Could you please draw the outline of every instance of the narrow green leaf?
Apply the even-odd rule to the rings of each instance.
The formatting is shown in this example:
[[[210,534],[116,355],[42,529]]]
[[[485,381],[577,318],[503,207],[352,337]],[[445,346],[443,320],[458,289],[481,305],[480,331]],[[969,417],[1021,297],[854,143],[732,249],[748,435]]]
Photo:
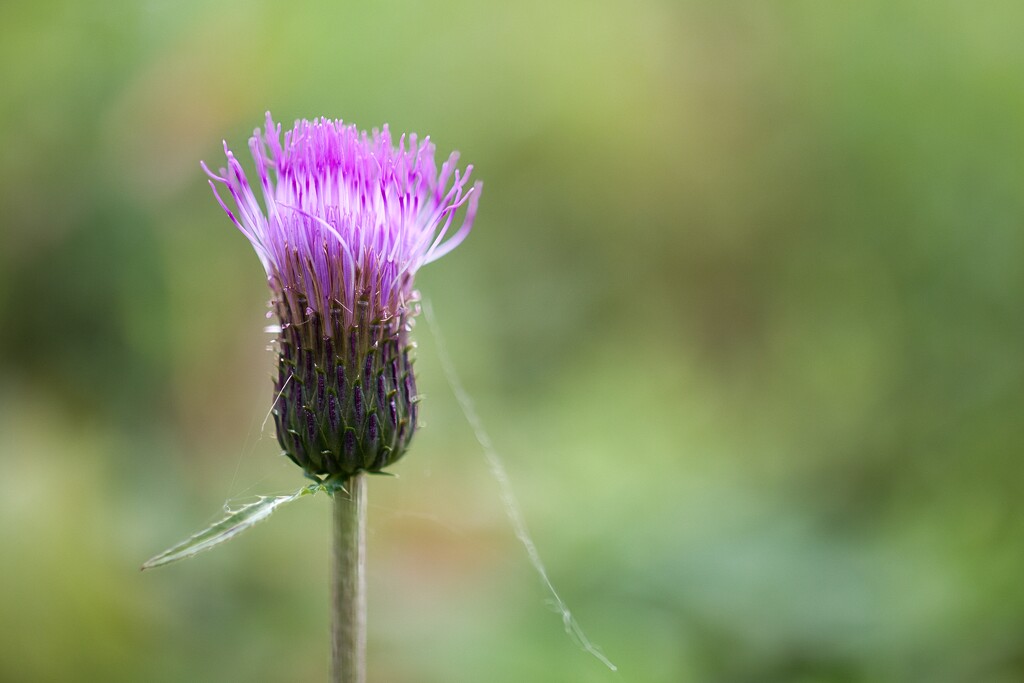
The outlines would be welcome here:
[[[327,489],[325,484],[312,484],[301,488],[291,495],[262,497],[258,501],[246,505],[204,530],[146,561],[142,566],[142,570],[151,569],[193,556],[225,542],[270,516],[276,509],[301,497]]]

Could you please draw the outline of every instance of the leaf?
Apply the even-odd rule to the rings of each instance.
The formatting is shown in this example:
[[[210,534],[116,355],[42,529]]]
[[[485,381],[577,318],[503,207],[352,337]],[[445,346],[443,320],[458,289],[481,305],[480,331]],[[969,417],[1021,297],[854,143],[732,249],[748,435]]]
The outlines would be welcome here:
[[[268,518],[276,509],[301,497],[328,489],[326,485],[318,483],[304,486],[291,495],[262,497],[257,501],[246,505],[202,531],[146,561],[140,569],[145,570],[163,566],[195,555],[210,549],[229,540],[263,520]]]

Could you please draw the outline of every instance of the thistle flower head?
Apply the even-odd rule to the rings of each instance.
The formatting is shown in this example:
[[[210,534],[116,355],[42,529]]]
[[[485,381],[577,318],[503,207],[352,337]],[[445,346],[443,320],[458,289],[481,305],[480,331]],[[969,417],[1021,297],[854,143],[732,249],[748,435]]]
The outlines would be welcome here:
[[[395,145],[387,126],[368,134],[335,120],[299,121],[283,136],[268,112],[264,131],[256,130],[249,144],[259,178],[262,206],[238,161],[225,143],[227,166],[214,173],[203,164],[219,204],[252,244],[265,269],[280,323],[278,369],[274,411],[279,440],[287,455],[311,474],[349,475],[359,470],[378,471],[403,455],[416,424],[416,394],[408,334],[417,311],[413,281],[418,268],[447,254],[464,240],[472,227],[481,185],[468,186],[472,167],[459,171],[455,152],[437,170],[431,141],[403,135]],[[461,223],[455,217],[466,206]]]

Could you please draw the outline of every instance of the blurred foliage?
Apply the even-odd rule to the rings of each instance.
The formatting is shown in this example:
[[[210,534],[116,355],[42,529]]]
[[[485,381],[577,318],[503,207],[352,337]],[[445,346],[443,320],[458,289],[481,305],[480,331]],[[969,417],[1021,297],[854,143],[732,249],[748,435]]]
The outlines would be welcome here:
[[[327,670],[327,505],[305,500],[225,549],[159,572],[138,574],[139,562],[255,494],[293,490],[302,480],[261,425],[271,401],[264,281],[258,261],[213,201],[197,162],[219,162],[221,137],[238,150],[268,108],[281,120],[322,115],[431,134],[442,154],[457,146],[486,183],[475,233],[464,246],[420,276],[466,384],[502,451],[550,573],[589,634],[622,669],[616,677],[567,640],[502,513],[497,490],[442,375],[427,328],[418,329],[425,426],[395,479],[373,480],[370,669],[374,681],[951,682],[1024,681],[1024,420],[1024,184],[1024,6],[1014,2],[969,3],[867,0],[855,3],[665,0],[484,3],[455,0],[361,3],[49,1],[0,3],[0,206],[0,646],[0,681],[319,681]]]

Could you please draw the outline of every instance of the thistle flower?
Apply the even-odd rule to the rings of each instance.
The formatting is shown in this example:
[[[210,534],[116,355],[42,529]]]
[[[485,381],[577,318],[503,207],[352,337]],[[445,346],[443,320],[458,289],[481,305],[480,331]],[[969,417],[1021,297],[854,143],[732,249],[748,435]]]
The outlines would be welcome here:
[[[264,206],[259,204],[242,168],[225,142],[227,167],[214,174],[203,164],[216,198],[238,229],[248,238],[265,268],[272,293],[271,306],[279,318],[278,361],[273,412],[279,441],[286,455],[312,476],[336,475],[344,479],[359,471],[379,472],[404,455],[417,424],[417,397],[410,334],[418,308],[414,277],[419,268],[446,255],[466,238],[474,221],[481,184],[467,188],[473,166],[460,173],[455,152],[437,169],[429,136],[420,142],[415,134],[401,137],[396,147],[387,126],[368,134],[338,120],[297,121],[281,142],[281,127],[267,114],[265,131],[255,130],[249,144],[259,177]],[[456,212],[465,204],[467,210],[456,229]],[[231,207],[218,191],[226,188]]]

